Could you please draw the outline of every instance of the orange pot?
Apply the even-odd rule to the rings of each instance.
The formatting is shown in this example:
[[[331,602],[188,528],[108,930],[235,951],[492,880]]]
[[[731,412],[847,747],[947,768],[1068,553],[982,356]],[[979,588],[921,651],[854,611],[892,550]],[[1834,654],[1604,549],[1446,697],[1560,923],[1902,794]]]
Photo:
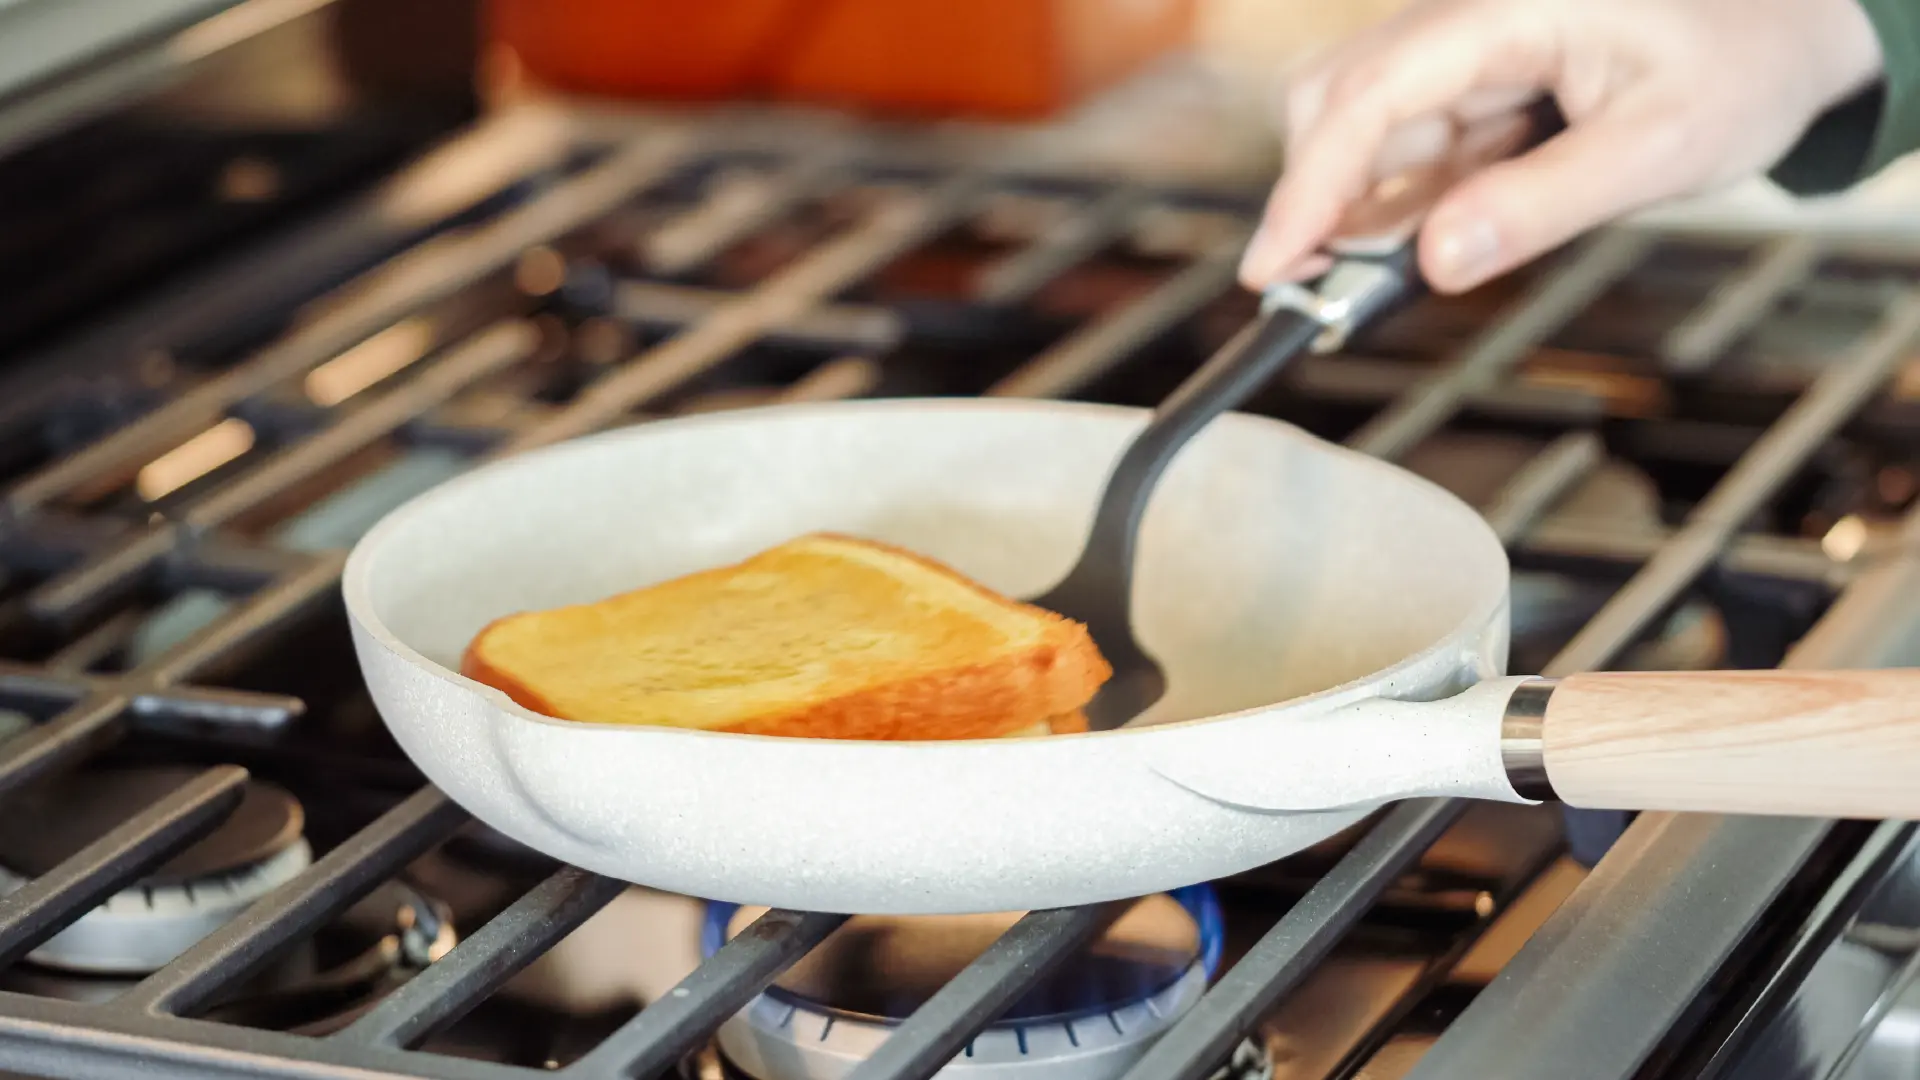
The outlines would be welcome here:
[[[696,99],[758,97],[922,113],[965,113],[1029,118],[1056,110],[1130,73],[1148,60],[1188,42],[1196,0],[492,0],[490,28],[496,43],[513,51],[529,76],[563,90],[634,97]]]
[[[764,80],[794,32],[790,23],[812,6],[808,0],[494,0],[489,5],[490,31],[495,42],[513,50],[528,74],[564,90],[621,96],[709,99],[737,96]]]

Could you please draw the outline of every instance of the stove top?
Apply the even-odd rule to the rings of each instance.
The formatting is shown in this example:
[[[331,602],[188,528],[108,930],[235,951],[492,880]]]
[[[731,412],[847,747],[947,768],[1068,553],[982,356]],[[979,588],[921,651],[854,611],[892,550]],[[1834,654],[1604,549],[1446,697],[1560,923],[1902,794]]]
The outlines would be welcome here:
[[[1294,859],[1135,906],[925,921],[733,910],[625,886],[544,859],[476,826],[422,781],[383,730],[358,680],[336,591],[343,550],[387,510],[484,459],[617,424],[744,406],[859,396],[984,394],[1152,404],[1253,314],[1231,271],[1260,200],[1259,184],[1157,178],[1020,155],[1034,140],[761,113],[665,117],[537,107],[499,112],[331,204],[249,183],[264,214],[142,292],[67,292],[90,317],[26,334],[0,380],[0,799],[0,1068],[50,1076],[338,1076],[505,1080],[536,1075],[899,1078],[1009,1071],[1080,1077],[1731,1076],[1788,1054],[1820,1076],[1864,1077],[1903,1061],[1920,912],[1908,825],[1608,815],[1432,802],[1400,804]],[[1915,663],[1920,641],[1920,479],[1920,283],[1910,245],[1887,230],[1650,220],[1594,236],[1472,296],[1420,304],[1333,356],[1298,363],[1250,407],[1427,475],[1482,509],[1512,552],[1515,670]],[[259,178],[258,161],[216,139],[208,175]]]

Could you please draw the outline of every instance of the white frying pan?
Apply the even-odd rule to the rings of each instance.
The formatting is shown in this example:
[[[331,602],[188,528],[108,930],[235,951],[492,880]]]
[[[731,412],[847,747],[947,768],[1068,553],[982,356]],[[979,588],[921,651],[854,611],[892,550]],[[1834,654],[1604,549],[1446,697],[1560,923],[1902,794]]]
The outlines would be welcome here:
[[[1085,735],[950,743],[819,742],[543,719],[455,672],[463,646],[486,622],[513,611],[582,602],[741,558],[813,529],[859,534],[916,549],[1016,598],[1044,592],[1075,559],[1108,468],[1146,413],[1106,407],[997,401],[886,401],[753,410],[651,424],[545,449],[490,465],[416,498],[379,523],[352,552],[343,585],[358,652],[377,706],[402,747],[434,783],[481,820],[527,845],[594,871],[666,890],[725,901],[837,912],[903,914],[1028,910],[1144,895],[1241,871],[1311,846],[1393,797],[1447,795],[1516,801],[1548,779],[1568,801],[1590,806],[1920,817],[1920,784],[1913,783],[1920,676],[1898,672],[1587,676],[1555,684],[1506,678],[1508,567],[1499,542],[1470,508],[1418,477],[1267,420],[1231,413],[1205,429],[1169,468],[1144,519],[1135,589],[1137,636],[1167,669],[1169,691],[1135,728]]]

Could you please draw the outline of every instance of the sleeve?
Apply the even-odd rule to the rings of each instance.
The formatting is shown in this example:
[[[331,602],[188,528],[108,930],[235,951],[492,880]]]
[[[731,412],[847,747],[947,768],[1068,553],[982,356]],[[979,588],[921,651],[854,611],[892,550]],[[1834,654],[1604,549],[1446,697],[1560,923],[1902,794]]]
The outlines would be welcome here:
[[[1773,180],[1797,195],[1817,195],[1838,191],[1873,173],[1907,152],[1920,148],[1920,0],[1857,0],[1871,21],[1883,53],[1883,81],[1832,109],[1815,121],[1795,147],[1770,172]]]

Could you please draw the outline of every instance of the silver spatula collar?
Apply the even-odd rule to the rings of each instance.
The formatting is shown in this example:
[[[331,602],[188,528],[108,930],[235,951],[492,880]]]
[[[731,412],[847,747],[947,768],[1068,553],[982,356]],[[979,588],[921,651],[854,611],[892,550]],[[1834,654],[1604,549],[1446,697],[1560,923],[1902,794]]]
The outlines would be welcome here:
[[[1523,683],[1515,689],[1508,700],[1501,728],[1500,754],[1508,779],[1517,794],[1526,799],[1538,801],[1556,801],[1557,797],[1547,772],[1544,754],[1544,723],[1548,705],[1558,680],[1539,678]]]
[[[1362,259],[1340,259],[1312,285],[1289,282],[1268,287],[1262,298],[1263,314],[1286,309],[1303,315],[1325,328],[1313,343],[1313,350],[1322,354],[1342,348],[1354,329],[1392,302],[1405,287],[1400,272],[1383,263]]]

